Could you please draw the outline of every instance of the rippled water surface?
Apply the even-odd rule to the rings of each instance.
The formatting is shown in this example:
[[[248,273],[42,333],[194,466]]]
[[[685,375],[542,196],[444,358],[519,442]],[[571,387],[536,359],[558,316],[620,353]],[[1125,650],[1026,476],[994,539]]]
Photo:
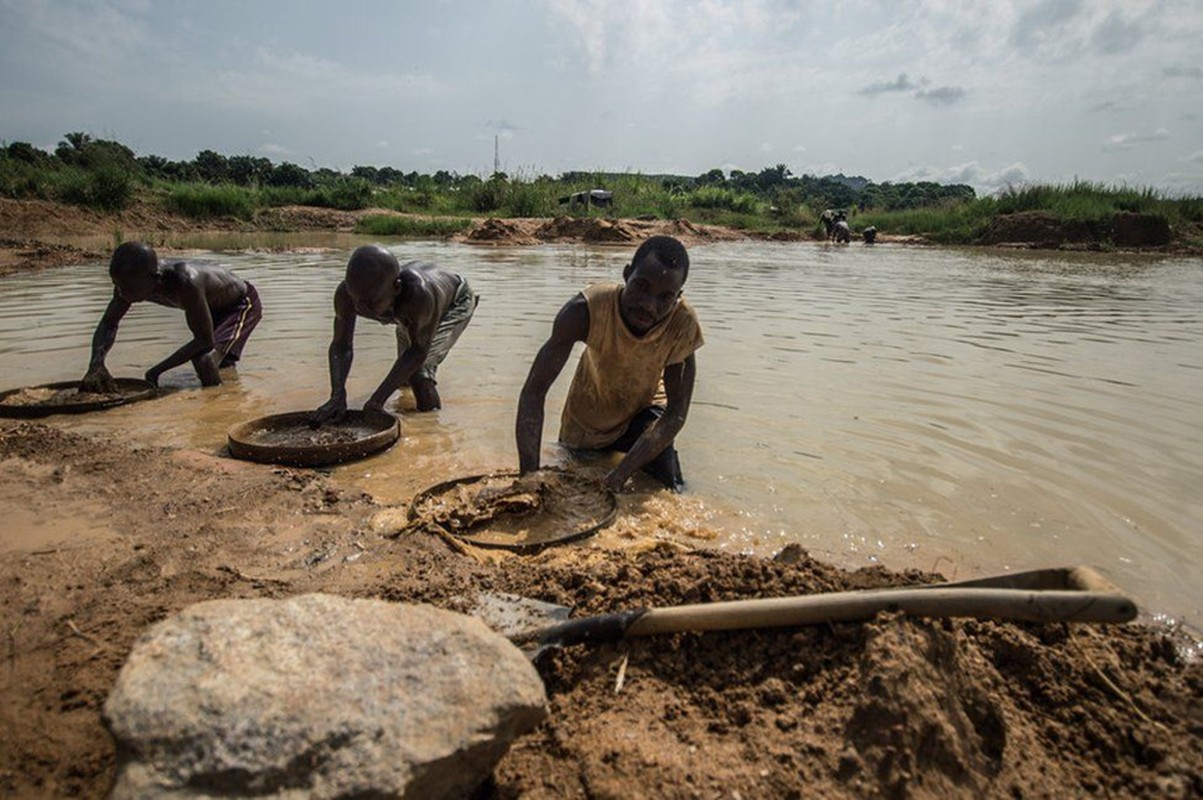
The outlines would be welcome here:
[[[1203,284],[1203,262],[1197,259],[1010,254],[885,247],[750,244],[696,246],[686,292],[701,317],[707,343],[700,353],[695,405],[678,443],[693,502],[681,509],[721,531],[716,547],[769,553],[792,541],[844,565],[920,566],[958,575],[1080,563],[1092,564],[1155,610],[1200,622],[1203,603]],[[428,258],[468,276],[482,297],[476,317],[440,371],[443,411],[403,418],[403,442],[383,455],[337,471],[386,502],[401,502],[431,483],[464,474],[514,466],[513,423],[518,389],[558,307],[588,282],[617,279],[631,250],[557,247],[480,249],[454,244],[406,243],[392,247],[401,259]],[[65,428],[126,434],[132,441],[220,450],[228,426],[251,417],[317,406],[329,394],[325,357],[331,329],[331,298],[352,244],[316,254],[189,253],[228,265],[258,285],[266,316],[248,345],[238,379],[202,392],[189,368],[174,370],[163,382],[182,389],[161,399],[96,415],[51,418]],[[5,388],[80,377],[86,368],[90,338],[111,290],[103,263],[0,279],[0,370]],[[188,338],[181,313],[141,303],[125,319],[108,363],[114,375],[136,376]],[[395,355],[392,329],[360,319],[349,391],[354,404],[364,402]],[[571,363],[549,396],[545,450],[550,461],[562,458],[553,443]]]

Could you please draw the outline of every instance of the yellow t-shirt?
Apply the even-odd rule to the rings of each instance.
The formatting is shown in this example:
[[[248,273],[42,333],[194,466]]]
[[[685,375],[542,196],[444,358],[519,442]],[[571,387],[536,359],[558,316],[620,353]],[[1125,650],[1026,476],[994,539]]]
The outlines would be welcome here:
[[[561,418],[560,441],[570,447],[592,449],[605,447],[620,437],[636,414],[653,404],[666,366],[681,363],[704,343],[698,319],[689,303],[682,297],[667,317],[642,336],[633,335],[621,318],[619,300],[622,284],[592,284],[582,292],[589,310],[589,330],[584,351],[573,378]]]

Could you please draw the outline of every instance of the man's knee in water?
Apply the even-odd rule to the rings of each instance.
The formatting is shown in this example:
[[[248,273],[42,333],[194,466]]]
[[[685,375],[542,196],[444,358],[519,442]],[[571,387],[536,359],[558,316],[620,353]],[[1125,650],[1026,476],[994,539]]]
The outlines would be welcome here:
[[[660,481],[666,488],[676,493],[684,492],[685,485],[677,452],[674,447],[671,445],[655,459],[644,467],[643,471]]]
[[[219,385],[223,382],[220,377],[216,351],[211,351],[203,355],[194,358],[192,362],[195,370],[204,387]]]
[[[434,381],[424,377],[416,377],[410,380],[410,386],[414,394],[417,410],[423,412],[441,409],[441,399],[437,390],[437,385]]]

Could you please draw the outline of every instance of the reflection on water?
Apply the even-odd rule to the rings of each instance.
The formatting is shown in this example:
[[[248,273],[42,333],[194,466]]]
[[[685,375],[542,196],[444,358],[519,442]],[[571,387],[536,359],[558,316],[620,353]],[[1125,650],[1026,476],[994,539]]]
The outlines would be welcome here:
[[[706,505],[706,524],[723,532],[714,546],[768,553],[793,540],[839,563],[934,567],[956,575],[1090,562],[1155,609],[1200,620],[1203,501],[1203,285],[1200,260],[986,253],[887,247],[758,244],[695,246],[687,292],[706,330],[694,407],[678,445],[691,492],[689,514]],[[443,411],[404,416],[402,441],[386,454],[336,471],[386,502],[401,502],[435,481],[514,466],[513,423],[516,399],[531,360],[560,305],[589,281],[617,279],[631,251],[574,247],[488,248],[424,242],[392,246],[400,258],[427,258],[468,275],[483,298],[472,323],[439,372]],[[64,428],[122,433],[137,442],[220,450],[227,427],[250,417],[318,406],[327,396],[326,350],[331,330],[331,297],[353,242],[325,252],[200,254],[229,265],[258,285],[266,309],[235,381],[203,392],[188,368],[169,372],[164,382],[182,389],[154,402],[81,418],[54,418]],[[7,387],[80,377],[86,366],[90,336],[111,291],[100,263],[0,280],[0,367]],[[108,364],[115,375],[138,375],[187,337],[180,313],[139,303],[125,320]],[[393,331],[360,319],[349,392],[353,404],[366,400],[394,357]],[[551,463],[562,459],[553,442],[568,375],[564,375],[549,397],[545,450]]]

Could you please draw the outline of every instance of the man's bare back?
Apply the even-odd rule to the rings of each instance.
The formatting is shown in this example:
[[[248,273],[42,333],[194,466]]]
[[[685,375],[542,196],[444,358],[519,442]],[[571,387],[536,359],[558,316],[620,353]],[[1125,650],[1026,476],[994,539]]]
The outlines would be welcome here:
[[[219,367],[231,365],[240,358],[242,347],[262,315],[257,293],[251,284],[221,266],[180,261],[162,265],[151,247],[139,242],[128,242],[116,248],[109,269],[115,290],[93,337],[91,361],[80,388],[86,391],[112,391],[113,380],[104,364],[105,358],[115,341],[119,323],[134,303],[145,301],[183,310],[192,339],[146,371],[146,379],[156,384],[161,373],[191,360],[204,386],[220,384]]]
[[[164,279],[160,287],[148,300],[157,304],[174,308],[185,308],[182,288],[189,283],[199,287],[207,303],[211,316],[216,317],[237,305],[246,294],[246,281],[219,265],[179,261],[164,265],[161,269]]]
[[[442,405],[434,377],[435,370],[470,319],[477,300],[462,277],[428,262],[413,261],[402,264],[384,248],[366,245],[356,250],[349,260],[345,278],[334,292],[335,319],[334,334],[328,353],[331,385],[331,398],[314,412],[314,425],[341,417],[346,411],[346,382],[353,356],[353,343],[356,317],[362,317],[397,326],[398,356],[389,372],[365,405],[367,409],[381,409],[391,394],[407,382],[413,390],[419,411],[438,409]]]

